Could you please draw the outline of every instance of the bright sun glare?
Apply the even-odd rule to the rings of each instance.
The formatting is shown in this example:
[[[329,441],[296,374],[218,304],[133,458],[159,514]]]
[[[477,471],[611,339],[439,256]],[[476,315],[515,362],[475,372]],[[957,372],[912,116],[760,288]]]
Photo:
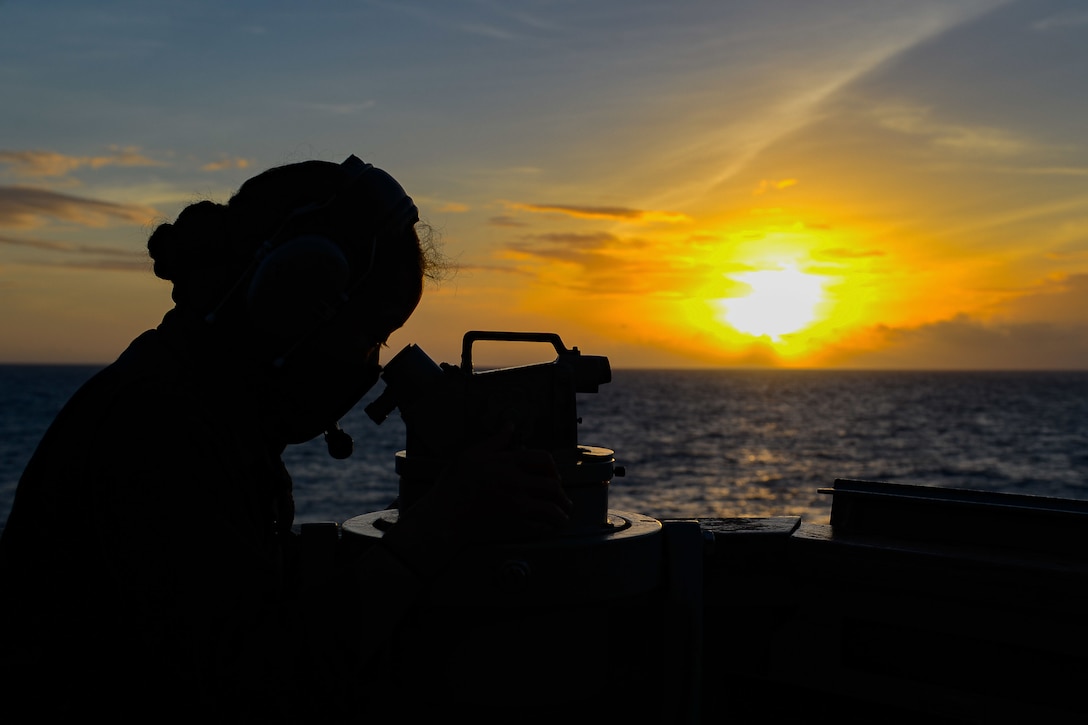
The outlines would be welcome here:
[[[815,321],[817,306],[824,298],[823,281],[819,276],[806,274],[791,266],[784,266],[779,269],[733,274],[731,278],[744,283],[752,289],[747,296],[719,300],[722,309],[721,318],[738,331],[754,336],[765,336],[778,343],[782,335],[798,331]]]

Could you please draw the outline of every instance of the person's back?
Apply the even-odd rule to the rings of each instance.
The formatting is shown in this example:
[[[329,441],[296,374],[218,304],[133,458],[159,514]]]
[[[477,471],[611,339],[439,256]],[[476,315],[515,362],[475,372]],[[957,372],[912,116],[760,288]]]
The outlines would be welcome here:
[[[269,606],[281,598],[275,504],[291,486],[274,450],[260,456],[261,442],[245,440],[254,430],[220,384],[179,363],[163,340],[170,331],[153,331],[141,336],[119,360],[86,383],[57,417],[27,467],[0,543],[4,581],[8,631],[2,655],[14,680],[5,683],[13,695],[42,708],[77,715],[88,710],[121,712],[155,703],[174,702],[174,712],[227,707],[250,707],[263,699],[232,680],[232,671],[253,669],[254,644],[269,641]],[[263,688],[276,677],[267,671],[251,686]],[[234,649],[224,631],[233,631],[238,641]]]

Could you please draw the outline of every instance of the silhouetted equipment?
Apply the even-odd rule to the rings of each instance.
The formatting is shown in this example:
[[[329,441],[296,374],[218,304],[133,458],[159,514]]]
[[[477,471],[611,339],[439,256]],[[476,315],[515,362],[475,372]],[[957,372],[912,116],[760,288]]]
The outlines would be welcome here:
[[[578,445],[577,393],[597,393],[600,385],[611,382],[611,369],[607,357],[583,355],[577,348],[568,349],[554,333],[471,331],[464,335],[461,366],[434,363],[419,347],[410,344],[387,363],[381,376],[387,386],[381,395],[365,408],[368,415],[379,424],[395,409],[399,409],[406,426],[406,448],[396,456],[401,506],[409,506],[449,464],[509,426],[512,430],[513,445],[550,451],[559,468],[565,489],[575,503],[576,522],[602,526],[607,516],[607,490],[614,473],[623,474],[615,467],[612,449]],[[479,341],[550,343],[557,354],[553,362],[480,371],[473,369],[472,345]]]
[[[400,478],[399,506],[408,508],[449,465],[511,425],[515,445],[551,451],[574,509],[570,527],[560,532],[469,549],[431,585],[427,611],[405,632],[403,646],[413,654],[412,669],[402,673],[413,685],[407,699],[415,716],[471,712],[474,721],[556,722],[575,712],[587,717],[612,718],[618,701],[646,700],[636,721],[652,712],[654,722],[664,702],[695,707],[694,693],[677,691],[694,687],[699,649],[697,596],[702,541],[696,524],[681,525],[666,533],[660,521],[646,515],[608,509],[608,490],[613,477],[623,475],[611,449],[579,444],[577,394],[598,392],[600,385],[611,381],[611,368],[606,357],[583,355],[552,333],[471,331],[463,337],[461,366],[434,363],[418,346],[408,345],[386,365],[382,378],[388,387],[365,410],[378,424],[398,408],[406,426],[406,447],[394,457]],[[555,349],[556,359],[545,363],[476,371],[472,363],[473,344],[481,341],[547,343]],[[348,546],[368,546],[396,523],[399,511],[391,509],[356,516],[341,525]],[[686,571],[684,586],[670,586],[667,577]],[[465,668],[466,653],[472,653],[473,668]]]
[[[588,510],[569,531],[509,544],[470,548],[431,585],[401,635],[399,657],[390,661],[405,690],[395,693],[406,717],[471,718],[475,722],[556,723],[576,718],[630,723],[799,722],[825,715],[840,723],[901,722],[1080,722],[1088,712],[1081,685],[1088,676],[1088,502],[840,479],[834,482],[830,524],[805,523],[799,517],[666,519],[607,509],[601,518],[599,497],[583,496]],[[403,491],[424,485],[447,460],[511,419],[525,440],[567,457],[564,485],[607,479],[616,468],[610,450],[581,447],[572,436],[576,391],[590,391],[611,378],[606,363],[566,350],[555,336],[515,333],[468,333],[460,366],[437,365],[411,345],[387,371],[388,394],[369,411],[379,421],[399,406],[408,430],[408,446],[395,457]],[[473,371],[470,346],[479,339],[552,340],[558,359],[527,370]],[[353,517],[340,526],[340,547],[365,547],[378,541],[399,515],[394,509]]]

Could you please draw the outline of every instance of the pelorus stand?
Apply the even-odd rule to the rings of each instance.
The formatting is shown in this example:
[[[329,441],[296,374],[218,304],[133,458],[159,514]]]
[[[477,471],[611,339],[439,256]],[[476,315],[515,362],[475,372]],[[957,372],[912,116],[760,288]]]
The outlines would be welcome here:
[[[465,549],[429,587],[419,612],[401,644],[412,712],[431,715],[465,713],[475,721],[555,722],[573,715],[651,722],[690,722],[697,699],[700,619],[696,589],[701,586],[702,535],[696,522],[663,523],[647,515],[608,509],[608,493],[613,477],[625,474],[611,449],[578,444],[577,393],[594,393],[612,378],[608,359],[566,348],[556,334],[472,331],[464,335],[461,365],[436,364],[415,345],[406,346],[383,371],[386,389],[366,410],[378,424],[398,408],[406,426],[406,448],[395,455],[399,484],[398,507],[355,516],[342,524],[341,535],[346,544],[364,546],[377,541],[397,522],[400,509],[410,507],[463,452],[477,446],[501,426],[512,426],[517,445],[551,452],[567,494],[575,504],[570,526],[561,532]],[[482,341],[551,343],[557,358],[541,364],[477,371],[472,366],[472,344]]]

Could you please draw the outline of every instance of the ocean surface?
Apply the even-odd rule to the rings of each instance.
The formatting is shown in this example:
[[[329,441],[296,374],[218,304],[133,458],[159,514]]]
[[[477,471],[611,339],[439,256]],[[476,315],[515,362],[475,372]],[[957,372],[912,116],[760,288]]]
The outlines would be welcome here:
[[[597,394],[579,394],[580,444],[612,449],[625,475],[612,480],[608,507],[663,518],[799,515],[811,523],[827,523],[831,497],[818,491],[840,477],[1082,499],[1088,499],[1088,372],[874,372],[770,370],[618,370]],[[294,478],[298,522],[346,519],[387,506],[398,495],[394,456],[405,444],[405,427],[396,413],[378,427],[362,409],[380,391],[381,383],[341,424],[356,440],[354,456],[341,462],[330,457],[322,440],[289,448],[284,458]],[[66,400],[98,367],[0,365],[0,522],[6,521],[19,477],[42,434]]]

